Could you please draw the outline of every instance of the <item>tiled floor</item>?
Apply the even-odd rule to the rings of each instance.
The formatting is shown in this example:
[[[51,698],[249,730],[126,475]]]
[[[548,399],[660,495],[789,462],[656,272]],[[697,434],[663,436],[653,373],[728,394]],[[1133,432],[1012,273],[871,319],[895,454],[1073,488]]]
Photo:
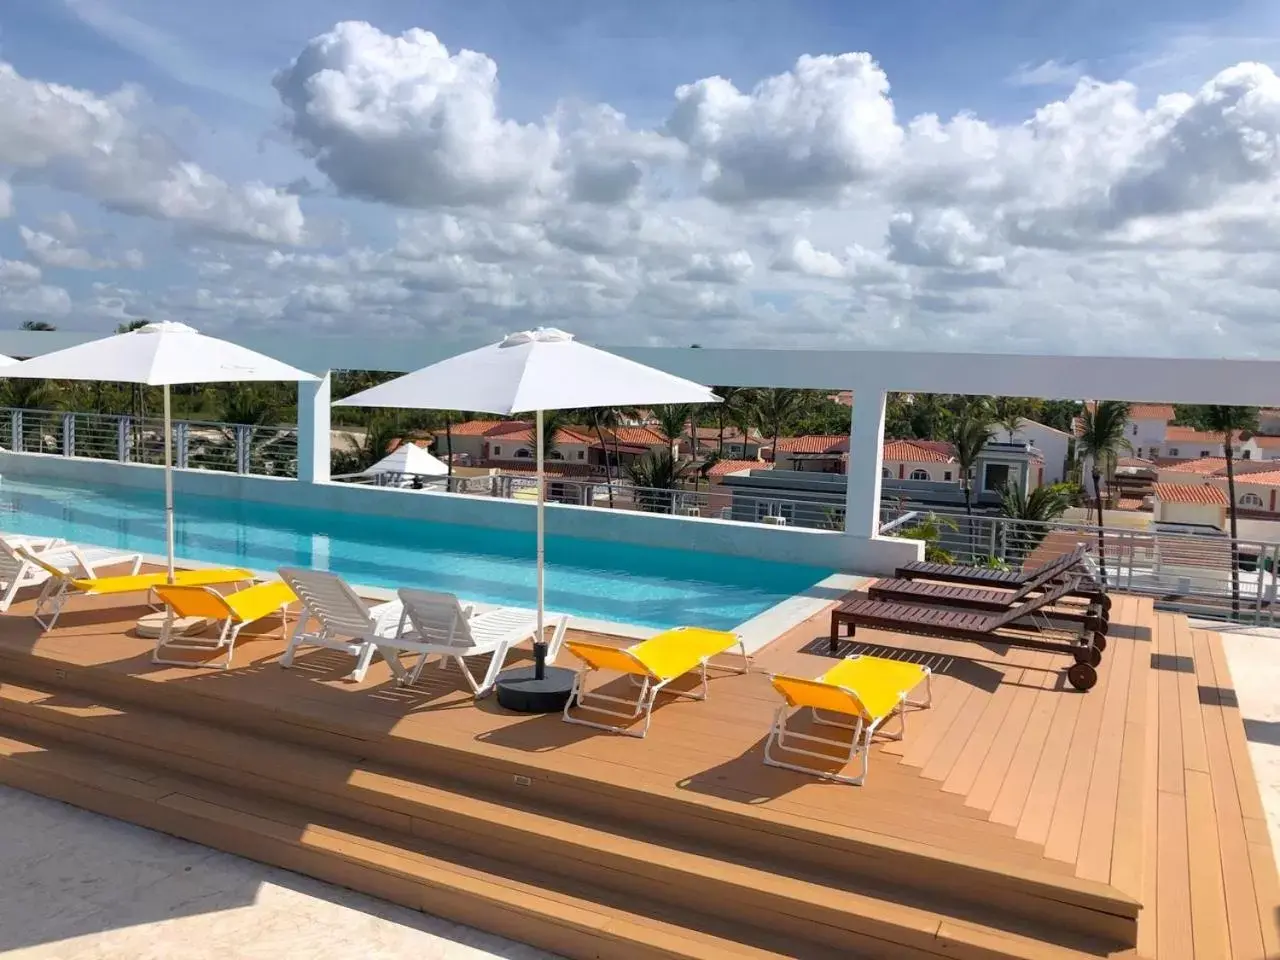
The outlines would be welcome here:
[[[411,957],[415,960],[552,960],[540,951],[310,879],[265,866],[0,785],[0,954],[8,960],[251,960],[376,960]]]

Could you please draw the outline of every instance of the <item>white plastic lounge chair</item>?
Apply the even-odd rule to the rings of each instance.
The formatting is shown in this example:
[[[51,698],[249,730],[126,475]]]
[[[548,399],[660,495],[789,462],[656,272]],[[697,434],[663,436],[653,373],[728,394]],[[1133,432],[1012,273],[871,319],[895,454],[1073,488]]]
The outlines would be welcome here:
[[[402,587],[398,593],[404,609],[399,634],[394,640],[378,640],[377,648],[401,683],[411,685],[417,681],[429,657],[437,654],[442,668],[455,661],[476,697],[490,694],[510,650],[525,640],[537,639],[537,612],[531,609],[502,608],[475,614],[471,605],[462,605],[455,595]],[[555,629],[547,651],[547,662],[553,662],[563,642],[569,617],[562,616],[546,622]],[[484,676],[478,680],[467,665],[466,658],[485,655],[490,657]],[[416,652],[420,656],[412,671],[406,670],[399,658],[400,652]]]
[[[403,609],[399,600],[370,607],[341,577],[328,572],[282,567],[278,572],[300,601],[302,610],[281,662],[281,667],[290,668],[299,646],[317,646],[347,653],[356,658],[356,665],[347,678],[356,682],[363,680],[379,641],[394,639],[398,633]]]
[[[43,584],[50,579],[50,573],[30,558],[34,556],[63,571],[91,579],[96,578],[98,569],[125,564],[130,564],[129,575],[137,575],[142,562],[142,554],[134,552],[124,552],[102,548],[85,548],[59,541],[47,540],[26,540],[16,538],[0,539],[0,607],[0,612],[7,612],[18,592],[25,587]]]

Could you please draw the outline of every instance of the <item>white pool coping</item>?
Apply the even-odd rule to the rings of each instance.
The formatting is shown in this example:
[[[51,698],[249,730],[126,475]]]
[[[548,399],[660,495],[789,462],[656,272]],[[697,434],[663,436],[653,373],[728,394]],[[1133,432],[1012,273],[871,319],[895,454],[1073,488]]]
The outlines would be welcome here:
[[[748,654],[753,654],[786,632],[819,613],[842,595],[859,588],[872,578],[854,574],[834,573],[803,592],[786,599],[732,628],[741,637]],[[643,640],[660,633],[662,629],[615,621],[569,615],[569,627],[576,630],[610,635],[632,640]],[[353,583],[352,588],[369,600],[384,602],[396,599],[396,589]],[[229,566],[225,563],[191,560],[179,557],[175,564],[186,569],[205,569]],[[244,566],[258,579],[269,580],[277,577],[279,572]],[[143,562],[164,567],[167,562],[166,556],[143,553]],[[501,605],[469,600],[480,611],[495,609]],[[5,538],[35,537],[31,534],[2,533]],[[546,616],[548,622],[562,615],[548,609]]]

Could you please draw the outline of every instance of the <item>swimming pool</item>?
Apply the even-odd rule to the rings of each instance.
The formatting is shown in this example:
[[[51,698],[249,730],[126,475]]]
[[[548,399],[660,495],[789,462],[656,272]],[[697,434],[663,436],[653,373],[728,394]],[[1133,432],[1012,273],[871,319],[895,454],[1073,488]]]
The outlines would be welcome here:
[[[381,587],[415,586],[451,592],[471,601],[528,607],[535,604],[535,538],[529,533],[380,516],[322,511],[182,494],[176,502],[176,553],[179,558],[269,571],[287,565],[332,570],[353,583]],[[546,540],[546,601],[548,609],[588,618],[659,628],[688,623],[727,630],[818,583],[831,572],[825,568],[551,535]],[[29,482],[5,477],[0,482],[0,530],[44,536],[159,555],[164,553],[163,497],[159,492],[126,487],[95,487]]]

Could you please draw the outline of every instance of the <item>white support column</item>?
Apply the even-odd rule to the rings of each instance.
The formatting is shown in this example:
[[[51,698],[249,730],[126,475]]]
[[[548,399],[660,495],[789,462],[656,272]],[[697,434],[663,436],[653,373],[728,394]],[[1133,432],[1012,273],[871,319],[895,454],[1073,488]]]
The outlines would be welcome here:
[[[885,391],[865,387],[853,392],[850,445],[847,479],[845,530],[847,535],[868,538],[876,537],[879,529],[885,409],[887,396]]]
[[[324,483],[330,479],[330,430],[331,376],[326,370],[321,379],[315,382],[299,382],[298,387],[298,479],[305,482]]]

